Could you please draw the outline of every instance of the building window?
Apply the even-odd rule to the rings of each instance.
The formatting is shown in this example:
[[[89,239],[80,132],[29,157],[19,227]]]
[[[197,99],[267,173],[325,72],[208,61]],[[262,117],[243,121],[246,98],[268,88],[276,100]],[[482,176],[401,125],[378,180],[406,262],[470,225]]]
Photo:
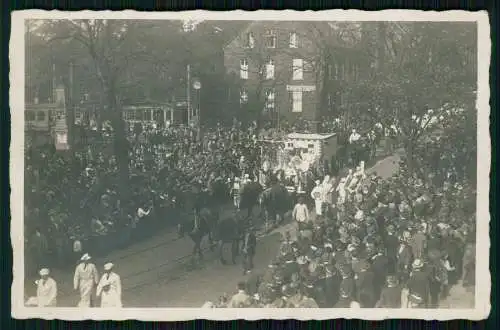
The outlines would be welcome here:
[[[289,43],[289,47],[292,48],[298,48],[298,38],[297,33],[293,32],[291,33],[290,34]]]
[[[26,111],[26,121],[35,121],[35,115],[33,111]]]
[[[240,92],[240,104],[246,104],[248,101],[248,92],[244,89],[243,88]]]
[[[266,109],[269,110],[274,110],[275,106],[275,93],[273,89],[269,89],[265,91],[266,99]]]
[[[81,119],[83,119],[83,115],[81,111],[75,111],[74,120],[75,120],[75,124],[81,124],[83,120]]]
[[[246,59],[242,59],[241,61],[240,59],[240,78],[243,79],[248,79],[248,62]]]
[[[273,60],[270,59],[266,64],[266,79],[274,79],[274,74],[275,68]]]
[[[37,112],[37,116],[36,120],[39,121],[44,121],[46,119],[46,115],[44,111],[39,111]]]
[[[130,110],[126,112],[126,114],[127,120],[132,121],[136,120],[136,115],[135,117],[136,112],[134,110]]]
[[[253,34],[254,33],[248,33],[247,36],[247,47],[252,49],[253,48],[255,47],[255,40]]]
[[[276,35],[274,31],[273,30],[269,30],[266,32],[265,39],[265,43],[267,48],[276,48]]]
[[[292,112],[302,112],[302,91],[293,91],[292,94]]]
[[[152,120],[151,111],[149,110],[144,110],[143,113],[143,119],[146,121],[150,121]]]
[[[293,59],[293,66],[292,64],[293,75],[292,79],[295,80],[302,80],[303,78],[303,60],[301,59]]]

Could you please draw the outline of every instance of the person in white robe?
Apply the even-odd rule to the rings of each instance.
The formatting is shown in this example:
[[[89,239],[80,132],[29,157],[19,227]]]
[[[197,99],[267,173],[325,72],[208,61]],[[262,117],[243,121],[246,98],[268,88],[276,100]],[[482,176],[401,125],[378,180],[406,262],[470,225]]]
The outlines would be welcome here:
[[[92,307],[92,296],[95,285],[97,285],[99,279],[97,270],[94,264],[90,262],[91,258],[89,254],[85,253],[80,260],[80,261],[75,270],[73,284],[74,282],[74,289],[79,291],[80,295],[80,300],[77,307]]]
[[[311,194],[312,199],[314,200],[315,206],[316,215],[321,217],[322,213],[323,195],[323,189],[319,180],[316,181],[316,186],[312,189]]]
[[[97,289],[97,296],[101,298],[101,308],[117,307],[121,309],[122,305],[121,294],[122,296],[121,281],[120,276],[114,272],[112,270],[114,266],[112,263],[106,263],[104,266],[104,273],[99,282]]]
[[[50,271],[46,268],[42,268],[39,273],[42,278],[36,281],[37,287],[37,307],[56,307],[57,303],[57,285],[54,279],[49,277]]]
[[[333,189],[333,185],[331,183],[331,179],[329,175],[326,175],[322,184],[323,192],[323,203],[330,205],[331,203],[331,198]]]
[[[341,178],[339,183],[336,189],[337,195],[337,205],[343,205],[346,201],[346,194],[347,194],[346,190],[346,186],[347,178],[345,177],[343,178]]]
[[[352,175],[352,179],[350,181],[347,187],[347,189],[348,193],[354,197],[354,195],[353,195],[356,191],[358,187],[358,185],[361,181],[362,174],[361,173],[361,169],[359,166],[356,168],[356,172]]]

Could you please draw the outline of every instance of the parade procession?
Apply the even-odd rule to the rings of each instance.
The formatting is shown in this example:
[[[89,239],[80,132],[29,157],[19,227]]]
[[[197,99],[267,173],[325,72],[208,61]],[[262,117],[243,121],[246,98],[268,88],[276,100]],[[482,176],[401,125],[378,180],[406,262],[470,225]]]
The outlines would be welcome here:
[[[38,19],[28,30],[27,97],[25,115],[24,262],[26,307],[109,307],[304,308],[439,308],[459,292],[472,299],[476,281],[476,224],[475,57],[475,42],[469,43],[468,27],[459,24],[361,23],[352,24],[255,21],[207,21],[178,26],[178,21],[138,22],[44,22]],[[43,40],[66,29],[73,31],[74,54],[70,63],[45,58]],[[367,66],[363,51],[372,51],[362,39],[382,36],[392,41],[386,55]],[[133,57],[137,66],[120,70],[122,53],[146,49],[155,61],[178,61],[176,70]],[[98,52],[106,43],[91,38],[119,38],[120,42],[109,41],[115,61]],[[453,47],[463,61],[458,64],[446,60],[441,47]],[[446,66],[446,74],[422,76],[410,70],[437,70]],[[120,75],[115,86],[105,68],[113,65]],[[161,41],[165,32],[173,42],[183,42],[177,48]],[[89,41],[101,45],[95,53],[84,51]],[[96,63],[100,73],[93,76],[85,61]],[[403,62],[404,80],[394,68],[396,61]],[[53,37],[62,57],[68,51]],[[417,36],[424,40],[417,47],[409,41]],[[430,53],[406,56],[427,47]],[[48,70],[38,68],[35,59],[47,64]],[[373,80],[362,78],[364,72],[373,71]],[[104,34],[105,29],[117,30],[115,37]],[[457,80],[465,82],[459,87],[446,87]],[[340,56],[331,63],[325,52]],[[315,39],[327,35],[335,43]],[[171,54],[159,48],[174,47]],[[98,80],[105,89],[95,89]]]

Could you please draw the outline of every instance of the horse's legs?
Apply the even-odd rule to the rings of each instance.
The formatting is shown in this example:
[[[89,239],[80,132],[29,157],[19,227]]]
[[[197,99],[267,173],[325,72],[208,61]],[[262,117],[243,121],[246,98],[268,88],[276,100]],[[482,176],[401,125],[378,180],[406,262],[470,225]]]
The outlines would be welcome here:
[[[235,264],[236,264],[236,258],[239,254],[239,241],[240,240],[236,239],[232,241],[231,245],[231,249],[232,263]]]

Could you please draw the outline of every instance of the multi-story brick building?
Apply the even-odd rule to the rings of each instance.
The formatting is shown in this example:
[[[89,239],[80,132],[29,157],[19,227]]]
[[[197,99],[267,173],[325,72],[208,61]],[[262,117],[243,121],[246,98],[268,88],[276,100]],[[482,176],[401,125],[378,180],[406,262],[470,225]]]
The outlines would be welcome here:
[[[336,24],[328,22],[288,22],[252,21],[237,37],[224,47],[224,62],[227,73],[231,76],[235,87],[231,90],[229,99],[233,102],[232,106],[238,107],[242,117],[247,117],[248,113],[254,118],[265,113],[275,126],[279,125],[278,118],[293,123],[300,118],[317,124],[323,115],[335,112],[346,105],[349,84],[354,83],[364,65],[347,54],[356,52],[354,45],[360,40],[361,35],[359,26],[352,24],[340,27]]]
[[[317,121],[319,117],[322,99],[322,89],[324,74],[321,45],[318,41],[318,36],[322,29],[328,29],[328,25],[320,22],[276,22],[260,21],[250,23],[241,34],[224,47],[224,61],[227,72],[235,78],[240,93],[233,93],[233,99],[239,96],[239,103],[242,112],[251,112],[255,114],[266,114],[275,122],[279,117],[292,123],[300,117],[310,121]]]

